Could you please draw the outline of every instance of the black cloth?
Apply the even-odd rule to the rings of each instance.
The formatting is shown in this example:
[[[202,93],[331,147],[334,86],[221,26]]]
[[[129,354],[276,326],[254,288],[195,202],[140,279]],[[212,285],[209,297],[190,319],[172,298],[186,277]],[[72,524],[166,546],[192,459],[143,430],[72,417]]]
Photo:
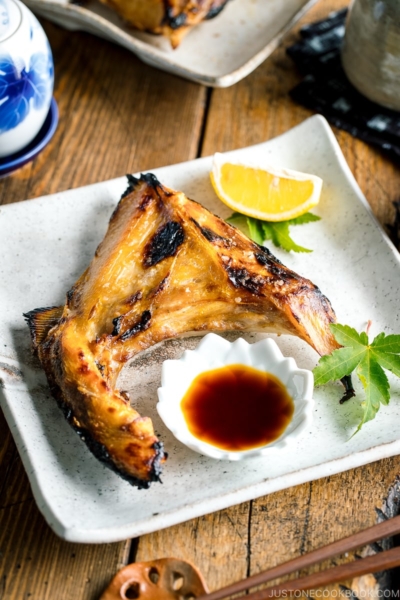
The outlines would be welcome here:
[[[347,8],[330,14],[327,19],[303,27],[300,32],[302,40],[287,49],[287,52],[305,76],[302,82],[290,92],[292,98],[297,102],[323,115],[334,125],[367,142],[377,146],[390,154],[393,158],[400,159],[400,113],[383,107],[369,100],[357,91],[348,80],[341,65],[340,50],[344,35]]]

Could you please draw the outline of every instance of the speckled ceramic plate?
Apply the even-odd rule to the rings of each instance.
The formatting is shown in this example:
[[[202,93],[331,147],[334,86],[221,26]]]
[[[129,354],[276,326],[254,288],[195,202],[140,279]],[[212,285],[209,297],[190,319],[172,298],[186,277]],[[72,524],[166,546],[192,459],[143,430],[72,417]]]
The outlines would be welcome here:
[[[85,0],[81,5],[63,0],[25,0],[26,4],[36,13],[70,30],[84,30],[117,43],[132,51],[142,60],[151,65],[206,85],[216,87],[224,87],[234,84],[254,70],[276,48],[285,32],[295,23],[316,0],[231,0],[218,16],[195,27],[185,38],[178,49],[172,50],[167,39],[135,30],[125,25],[117,14],[98,0]]]
[[[34,308],[64,303],[65,293],[88,264],[97,245],[104,235],[110,215],[127,183],[123,178],[0,208],[0,279],[0,376],[3,381],[0,400],[29,477],[38,506],[55,532],[66,539],[81,542],[109,542],[143,534],[277,490],[364,464],[400,452],[400,382],[391,380],[392,398],[390,406],[381,408],[376,419],[351,438],[360,414],[361,391],[357,399],[340,406],[341,385],[332,384],[316,389],[313,425],[302,437],[274,455],[230,463],[203,457],[182,445],[170,434],[157,415],[156,407],[162,360],[180,356],[185,348],[194,348],[200,339],[192,338],[165,343],[133,361],[122,373],[119,385],[128,390],[140,413],[151,416],[169,454],[163,476],[163,484],[153,484],[150,490],[137,490],[99,463],[69,426],[49,393],[44,376],[31,357],[29,334],[21,314]],[[292,230],[297,242],[315,250],[309,254],[276,253],[289,267],[314,281],[330,299],[337,313],[338,321],[362,329],[368,320],[372,321],[372,335],[382,331],[399,332],[400,263],[399,255],[375,220],[346,163],[331,130],[323,118],[316,116],[276,139],[231,153],[236,158],[314,173],[324,180],[322,199],[316,211],[323,219]],[[230,211],[218,201],[209,182],[210,157],[153,171],[162,182],[189,195],[223,217]],[[319,357],[304,342],[289,336],[273,337],[285,356],[293,356],[300,368],[313,369]],[[250,342],[260,339],[261,335],[251,334],[245,337]]]

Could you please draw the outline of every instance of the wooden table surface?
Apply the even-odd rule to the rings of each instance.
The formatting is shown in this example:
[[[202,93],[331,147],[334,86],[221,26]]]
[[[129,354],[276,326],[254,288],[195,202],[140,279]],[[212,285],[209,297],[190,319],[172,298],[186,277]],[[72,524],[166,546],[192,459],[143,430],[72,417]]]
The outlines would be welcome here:
[[[300,25],[326,16],[330,11],[347,5],[344,0],[320,0],[295,28],[268,60],[244,80],[230,88],[212,90],[146,66],[127,50],[85,33],[70,33],[42,19],[53,50],[56,76],[55,94],[60,114],[59,126],[53,140],[36,160],[0,182],[0,204],[7,204],[81,186],[135,172],[259,143],[278,135],[309,117],[311,112],[291,101],[287,93],[301,78],[284,49],[295,40]],[[376,521],[376,507],[381,507],[388,489],[400,471],[400,457],[392,458],[276,493],[133,540],[101,545],[83,545],[63,542],[51,531],[36,507],[29,484],[5,420],[0,412],[0,600],[66,600],[96,600],[115,572],[129,562],[173,556],[191,560],[201,569],[212,590],[370,525]],[[341,131],[334,130],[350,167],[382,226],[394,222],[393,202],[399,198],[400,172],[398,167],[381,153]]]

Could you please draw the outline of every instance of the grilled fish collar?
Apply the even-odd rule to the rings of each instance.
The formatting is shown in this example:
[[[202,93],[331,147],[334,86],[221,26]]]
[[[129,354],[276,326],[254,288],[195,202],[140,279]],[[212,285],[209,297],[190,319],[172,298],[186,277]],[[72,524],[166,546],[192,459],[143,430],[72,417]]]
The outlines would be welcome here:
[[[70,423],[97,457],[133,484],[145,488],[153,481],[158,481],[166,455],[148,417],[141,417],[131,405],[125,392],[116,390],[118,374],[126,362],[154,344],[192,332],[223,331],[229,330],[286,333],[300,337],[322,355],[339,347],[328,326],[336,319],[329,301],[313,283],[288,269],[266,249],[254,243],[238,230],[183,194],[164,187],[152,173],[138,177],[128,176],[129,185],[111,217],[107,233],[88,268],[68,293],[65,306],[34,310],[25,315],[29,324],[34,348],[45,371],[52,392]]]

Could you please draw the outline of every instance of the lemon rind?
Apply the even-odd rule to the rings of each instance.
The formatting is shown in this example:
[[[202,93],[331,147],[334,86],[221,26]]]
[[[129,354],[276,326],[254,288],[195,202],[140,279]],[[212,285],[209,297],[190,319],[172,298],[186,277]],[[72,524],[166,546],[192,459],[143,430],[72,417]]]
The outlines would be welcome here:
[[[278,222],[295,218],[304,214],[319,203],[322,190],[323,180],[316,175],[279,167],[268,165],[261,165],[254,162],[248,162],[244,163],[240,161],[230,160],[226,160],[221,153],[216,153],[213,158],[212,170],[210,174],[211,182],[216,193],[220,200],[230,208],[247,216],[267,221]],[[232,201],[231,197],[226,195],[219,184],[221,173],[221,166],[227,163],[266,171],[275,176],[300,181],[311,181],[313,184],[313,192],[306,202],[292,210],[283,212],[278,215],[275,213],[267,213],[264,211],[253,210],[239,203]]]

